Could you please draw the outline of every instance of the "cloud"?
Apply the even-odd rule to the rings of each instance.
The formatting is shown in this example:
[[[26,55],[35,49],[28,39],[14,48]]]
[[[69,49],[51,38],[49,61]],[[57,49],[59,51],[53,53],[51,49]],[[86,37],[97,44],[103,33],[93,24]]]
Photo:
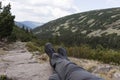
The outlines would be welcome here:
[[[107,3],[113,6],[120,6],[120,0],[107,0]]]
[[[16,19],[17,21],[30,20],[42,22],[47,22],[51,20],[56,19],[60,17],[68,15],[73,13],[74,11],[74,13],[79,12],[79,10],[75,4],[74,5],[74,0],[5,0],[3,1],[5,5],[6,4],[10,2],[12,6],[12,12],[15,16],[16,14]]]
[[[47,22],[58,18],[61,17],[72,14],[77,13],[81,11],[82,12],[90,10],[106,8],[115,7],[119,7],[120,5],[120,0],[99,0],[101,1],[93,0],[94,1],[88,0],[0,0],[1,1],[3,1],[4,5],[8,4],[10,2],[12,6],[12,15],[13,13],[16,17],[15,20],[19,21],[23,21],[28,20],[42,22]]]

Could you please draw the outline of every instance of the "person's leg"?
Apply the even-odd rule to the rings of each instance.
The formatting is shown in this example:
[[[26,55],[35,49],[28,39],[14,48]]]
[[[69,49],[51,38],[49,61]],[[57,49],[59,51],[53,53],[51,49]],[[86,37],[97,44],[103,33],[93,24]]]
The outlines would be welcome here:
[[[66,49],[61,47],[62,48],[58,48],[58,53],[66,59],[69,60],[67,56],[67,52]]]
[[[81,67],[80,67],[75,64],[71,62],[66,59],[65,59],[59,55],[57,54],[53,54],[52,58],[53,57],[51,60],[51,62],[55,70],[58,74],[59,75],[61,80],[104,80],[102,79],[97,77],[88,72]]]
[[[52,53],[53,49],[53,48],[49,46],[48,50],[46,46],[45,49],[46,47],[46,53],[49,54],[53,54],[51,55],[50,59],[51,65],[55,70],[58,74],[60,78],[60,80],[104,80],[102,79],[97,77],[88,72],[82,68],[77,66],[77,65],[71,62],[67,59],[66,60],[65,56],[62,55],[64,54],[59,53],[61,54],[55,54],[55,51],[54,54]],[[63,53],[66,54],[66,52]],[[52,51],[48,51],[51,50],[52,50]]]
[[[59,76],[56,71],[53,70],[53,74],[49,77],[49,80],[60,80]]]
[[[53,49],[51,44],[49,43],[48,42],[45,46],[45,51],[49,57],[51,61],[52,55],[54,52],[55,54],[55,50]],[[50,60],[50,64],[53,69],[53,73],[49,78],[49,80],[60,80],[58,73],[55,71],[51,63],[51,62]]]

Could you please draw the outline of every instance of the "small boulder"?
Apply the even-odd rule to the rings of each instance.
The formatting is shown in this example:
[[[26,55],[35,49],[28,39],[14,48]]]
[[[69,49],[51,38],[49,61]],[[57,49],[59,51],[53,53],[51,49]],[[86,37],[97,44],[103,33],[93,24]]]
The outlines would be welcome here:
[[[48,60],[48,56],[45,54],[41,54],[43,55],[39,56],[39,59],[42,60],[47,61]]]
[[[120,80],[120,72],[116,72],[115,74],[114,72],[113,79],[114,80]]]
[[[6,51],[9,51],[9,49],[10,48],[6,47],[1,48]]]
[[[40,55],[40,52],[38,51],[32,52],[34,55]]]
[[[94,73],[99,73],[97,72],[102,73],[107,73],[113,68],[109,65],[104,65],[102,66],[98,66],[96,70],[95,69]]]

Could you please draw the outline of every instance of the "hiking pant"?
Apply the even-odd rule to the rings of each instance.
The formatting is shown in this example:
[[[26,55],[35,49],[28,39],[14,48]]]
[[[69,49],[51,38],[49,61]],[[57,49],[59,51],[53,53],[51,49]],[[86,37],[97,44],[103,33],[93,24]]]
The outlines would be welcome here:
[[[95,76],[85,70],[81,67],[80,67],[75,64],[71,62],[67,59],[62,56],[57,54],[53,54],[51,60],[50,58],[50,63],[54,70],[52,75],[50,76],[49,80],[102,80],[104,79]]]

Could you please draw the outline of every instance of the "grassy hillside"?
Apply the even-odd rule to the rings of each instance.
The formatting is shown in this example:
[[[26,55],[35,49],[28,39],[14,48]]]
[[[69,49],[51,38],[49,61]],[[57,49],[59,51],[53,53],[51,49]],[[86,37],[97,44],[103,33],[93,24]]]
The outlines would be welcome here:
[[[63,43],[67,45],[73,45],[88,44],[95,48],[98,45],[102,45],[103,47],[119,49],[120,47],[120,8],[113,8],[109,9],[97,10],[85,12],[71,15],[67,16],[51,21],[47,23],[42,26],[38,27],[33,30],[34,34],[36,34],[38,38],[42,40],[46,40],[46,39],[54,43],[60,44],[58,43]]]

